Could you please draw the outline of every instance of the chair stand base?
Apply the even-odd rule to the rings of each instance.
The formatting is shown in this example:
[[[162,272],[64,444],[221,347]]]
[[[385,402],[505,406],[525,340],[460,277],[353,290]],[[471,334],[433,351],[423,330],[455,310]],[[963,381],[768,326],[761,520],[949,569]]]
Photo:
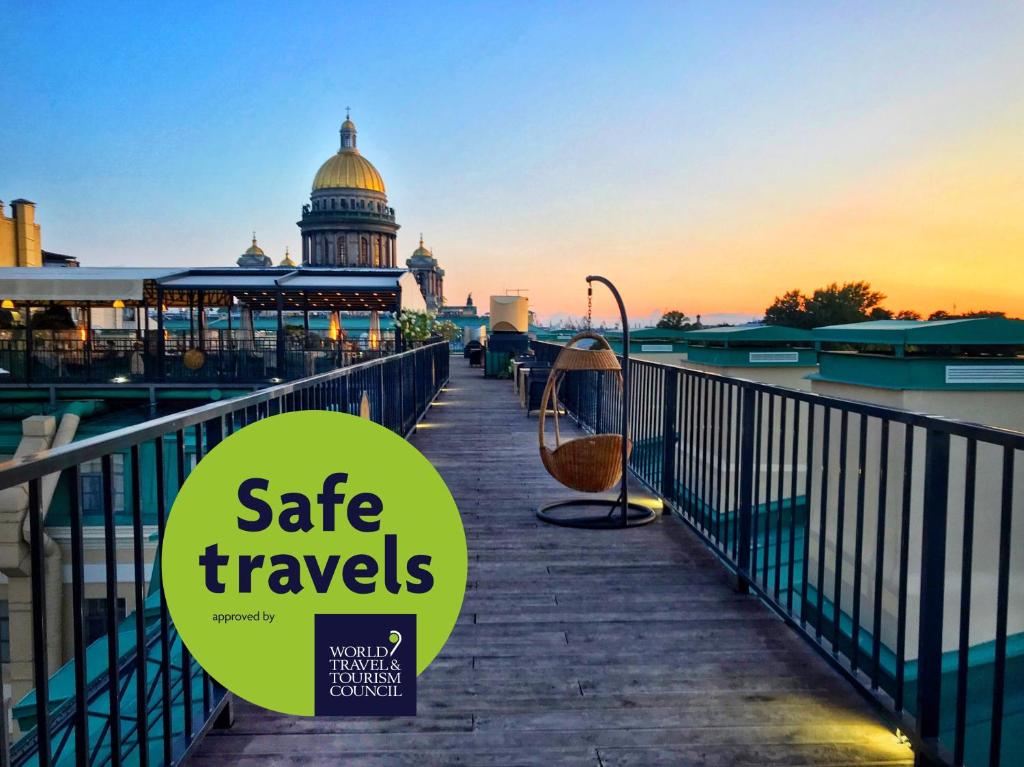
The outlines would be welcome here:
[[[599,499],[578,498],[554,502],[540,507],[535,514],[544,522],[560,526],[585,529],[618,529],[641,526],[652,522],[657,518],[657,514],[653,509],[638,503],[629,502],[627,515],[624,526],[621,511],[621,499]],[[597,513],[582,513],[577,515],[565,516],[558,514],[557,510],[570,507],[601,508],[609,510]]]

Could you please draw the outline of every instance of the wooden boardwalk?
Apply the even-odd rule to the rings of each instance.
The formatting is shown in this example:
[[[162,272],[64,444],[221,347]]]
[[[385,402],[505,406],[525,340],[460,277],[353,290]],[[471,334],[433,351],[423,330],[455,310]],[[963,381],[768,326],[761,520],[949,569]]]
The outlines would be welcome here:
[[[721,565],[679,521],[667,516],[648,526],[624,531],[586,531],[545,526],[533,513],[539,502],[568,495],[542,468],[536,449],[536,416],[526,419],[507,381],[488,380],[453,357],[452,381],[413,440],[445,477],[462,511],[469,549],[469,580],[462,616],[442,654],[419,680],[419,715],[410,719],[304,719],[271,713],[238,700],[235,727],[208,735],[189,764],[204,766],[357,765],[363,767],[445,765],[859,765],[910,764],[912,756],[879,721],[866,703],[813,651],[754,597],[737,595]]]

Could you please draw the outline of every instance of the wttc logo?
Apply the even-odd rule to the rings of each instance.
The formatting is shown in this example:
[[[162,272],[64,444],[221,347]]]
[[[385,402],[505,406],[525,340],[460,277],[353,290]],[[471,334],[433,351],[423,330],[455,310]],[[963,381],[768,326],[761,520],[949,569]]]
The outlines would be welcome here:
[[[315,715],[330,716],[416,715],[416,618],[414,614],[392,615],[316,614],[315,621],[314,672],[315,676]]]

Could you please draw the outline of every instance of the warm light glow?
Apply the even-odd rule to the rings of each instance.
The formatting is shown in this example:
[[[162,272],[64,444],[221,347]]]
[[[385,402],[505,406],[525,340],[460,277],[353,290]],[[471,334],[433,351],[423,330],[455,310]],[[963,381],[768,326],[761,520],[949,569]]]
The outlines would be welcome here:
[[[714,216],[671,216],[670,205],[684,205],[673,195],[639,236],[616,217],[605,221],[582,215],[555,237],[495,242],[486,261],[470,256],[482,232],[471,230],[449,248],[449,261],[459,263],[446,278],[445,291],[457,296],[521,284],[529,287],[530,305],[544,320],[554,315],[584,316],[586,309],[586,273],[604,274],[616,282],[634,321],[652,321],[671,308],[716,321],[742,321],[761,316],[775,297],[793,288],[808,292],[832,282],[866,280],[887,296],[882,305],[892,310],[914,310],[926,316],[936,310],[992,309],[1024,317],[1024,292],[1010,275],[1020,273],[1019,258],[1024,249],[1024,188],[1024,153],[1019,151],[1019,116],[979,124],[974,132],[910,147],[884,164],[844,168],[844,173],[826,182],[820,173],[807,179],[773,178],[774,193],[752,199],[739,192],[714,199]],[[614,321],[619,312],[606,290],[594,290],[593,316]],[[624,265],[639,250],[650,268],[632,270]]]
[[[4,299],[0,305],[0,308],[6,309],[11,310],[9,309],[14,309],[14,304],[12,300],[8,299]]]
[[[121,309],[125,308],[125,304],[123,300],[119,299],[115,299],[113,303],[113,308],[117,309]]]
[[[336,341],[339,339],[340,333],[340,320],[337,312],[331,312],[328,333],[329,339]]]
[[[370,315],[370,323],[368,335],[368,347],[372,350],[378,349],[380,344],[380,334],[379,315],[377,311],[372,311]]]

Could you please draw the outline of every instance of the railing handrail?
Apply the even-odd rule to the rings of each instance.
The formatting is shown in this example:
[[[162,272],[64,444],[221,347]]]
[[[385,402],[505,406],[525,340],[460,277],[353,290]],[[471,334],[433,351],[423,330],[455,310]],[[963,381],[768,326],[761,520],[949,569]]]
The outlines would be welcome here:
[[[418,348],[264,388],[249,394],[199,406],[129,426],[59,447],[10,459],[0,464],[0,490],[98,458],[115,451],[186,428],[311,387],[323,382],[346,377],[363,370],[414,354],[421,350],[446,341],[434,341]]]
[[[970,764],[1019,763],[1023,741],[1004,738],[1012,674],[1009,636],[1023,608],[1011,581],[1011,558],[1023,496],[1015,480],[1024,450],[1023,432],[643,360],[633,362],[634,447],[629,470],[691,528],[736,578],[739,592],[756,594],[878,708],[890,725],[907,733],[919,764]],[[602,434],[602,423],[626,401],[593,372],[577,372],[563,385],[560,403],[585,431]],[[534,341],[533,347],[541,359],[555,359],[561,345]],[[991,684],[972,681],[972,671],[991,663]],[[991,656],[972,661],[972,649],[991,643]],[[989,596],[972,602],[971,594],[983,587]]]
[[[814,406],[829,407],[869,416],[880,417],[906,425],[942,432],[965,438],[988,442],[1004,447],[1024,450],[1024,433],[1004,428],[903,409],[890,407],[761,382],[736,376],[730,376],[648,360],[631,359],[630,364],[658,367],[681,372],[686,375],[733,384],[756,391],[788,397]],[[545,341],[535,341],[535,345],[545,345],[560,349],[563,345]]]

